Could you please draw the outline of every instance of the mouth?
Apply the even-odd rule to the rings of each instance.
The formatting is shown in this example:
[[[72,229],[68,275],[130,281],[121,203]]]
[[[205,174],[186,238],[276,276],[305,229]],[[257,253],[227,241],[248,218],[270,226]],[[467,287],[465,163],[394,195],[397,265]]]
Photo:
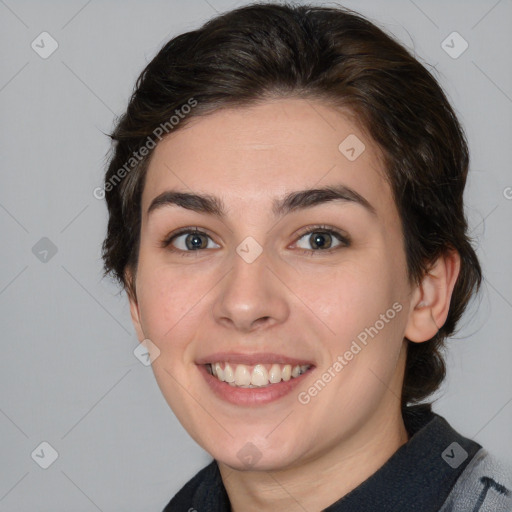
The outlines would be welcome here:
[[[309,361],[289,358],[272,354],[258,354],[250,355],[221,353],[196,361],[197,366],[209,387],[217,397],[232,404],[244,406],[262,405],[279,399],[288,394],[313,372],[315,365]]]
[[[306,373],[313,366],[309,364],[297,365],[272,363],[259,363],[255,365],[238,364],[226,362],[206,363],[206,369],[209,374],[217,378],[220,382],[224,382],[234,387],[245,388],[261,388],[288,381]]]

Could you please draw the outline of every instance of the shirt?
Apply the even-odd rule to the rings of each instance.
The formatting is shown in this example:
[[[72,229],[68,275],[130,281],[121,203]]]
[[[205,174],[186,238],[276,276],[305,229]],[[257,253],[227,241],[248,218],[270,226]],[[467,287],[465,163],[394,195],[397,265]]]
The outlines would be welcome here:
[[[405,408],[403,412],[404,423],[410,439],[396,451],[381,468],[350,492],[322,511],[326,512],[512,512],[512,472],[503,466],[480,445],[474,441],[464,437],[453,429],[444,418],[432,412],[429,403]],[[174,497],[162,512],[231,512],[230,503],[216,461],[212,460],[210,464],[197,473]]]

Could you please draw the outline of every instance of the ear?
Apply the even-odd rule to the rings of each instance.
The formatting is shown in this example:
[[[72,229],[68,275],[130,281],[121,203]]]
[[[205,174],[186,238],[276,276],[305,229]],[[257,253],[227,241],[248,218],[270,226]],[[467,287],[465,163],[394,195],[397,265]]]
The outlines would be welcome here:
[[[135,285],[132,274],[131,270],[127,269],[125,272],[125,281],[126,285],[125,289],[129,300],[131,317],[139,342],[141,342],[146,338],[143,332],[141,323],[139,307],[136,295],[135,289]]]
[[[422,342],[433,338],[444,324],[447,318],[453,290],[460,271],[460,254],[455,250],[451,249],[437,259],[435,263],[424,276],[420,284],[416,286],[412,294],[408,320],[404,336],[412,342]]]

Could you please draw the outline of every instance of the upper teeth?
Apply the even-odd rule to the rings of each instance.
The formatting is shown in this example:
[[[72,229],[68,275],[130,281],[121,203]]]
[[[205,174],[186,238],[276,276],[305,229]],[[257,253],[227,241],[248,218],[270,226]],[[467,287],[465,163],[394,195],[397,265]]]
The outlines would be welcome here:
[[[242,364],[234,365],[233,366],[228,363],[223,363],[217,362],[209,365],[212,373],[215,376],[220,380],[236,386],[247,387],[261,387],[280,382],[282,380],[287,381],[300,375],[306,371],[311,366],[305,365],[292,367],[289,363],[284,365],[277,364],[267,365],[261,364],[257,364],[253,367]]]

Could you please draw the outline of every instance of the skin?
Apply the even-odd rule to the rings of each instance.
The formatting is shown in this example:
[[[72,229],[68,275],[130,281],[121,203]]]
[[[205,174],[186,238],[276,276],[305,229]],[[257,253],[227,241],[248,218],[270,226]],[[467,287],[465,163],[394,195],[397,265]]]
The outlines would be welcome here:
[[[257,106],[220,110],[209,116],[195,118],[159,143],[152,156],[142,197],[142,219],[139,261],[135,279],[136,297],[130,296],[131,315],[139,340],[149,339],[161,352],[152,365],[160,389],[182,425],[197,442],[217,460],[233,511],[320,511],[348,493],[381,467],[408,438],[399,408],[407,341],[422,342],[431,338],[446,320],[452,291],[459,271],[460,261],[456,251],[440,258],[418,286],[407,280],[403,237],[399,216],[384,175],[379,150],[351,116],[317,101],[290,98],[269,100]],[[207,386],[194,361],[215,351],[276,352],[314,361],[316,367],[296,391],[267,406],[236,406],[220,400]],[[272,200],[294,190],[327,186],[341,183],[354,189],[375,208],[375,215],[353,202],[332,201],[275,218],[271,211]],[[298,403],[297,394],[308,389],[349,347],[358,334],[374,324],[396,302],[403,308],[308,404]],[[175,206],[166,206],[146,214],[152,199],[168,189],[220,196],[228,212],[224,220]],[[327,236],[335,250],[329,254],[313,246],[310,233],[299,238],[299,230],[317,224],[326,224],[351,237],[349,246]],[[208,248],[183,254],[186,235],[174,240],[175,252],[158,244],[170,234],[184,226],[207,231]],[[349,134],[355,134],[367,147],[355,161],[349,161],[337,148]],[[256,239],[264,252],[253,262],[248,264],[235,250],[248,235]],[[251,468],[236,454],[250,441],[262,456]]]

